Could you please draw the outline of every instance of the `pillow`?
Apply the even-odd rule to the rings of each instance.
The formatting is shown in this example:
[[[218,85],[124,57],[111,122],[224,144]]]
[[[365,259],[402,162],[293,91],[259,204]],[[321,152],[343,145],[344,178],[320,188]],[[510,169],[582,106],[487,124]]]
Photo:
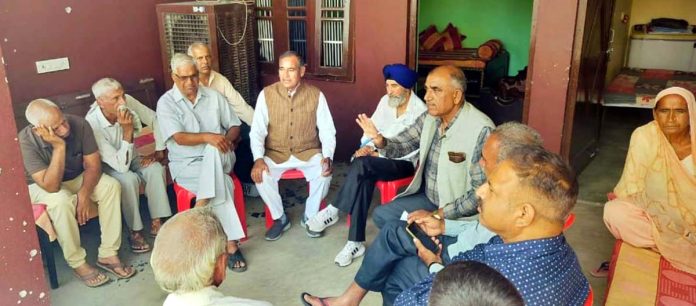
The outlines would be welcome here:
[[[443,48],[445,51],[449,51],[462,49],[462,40],[466,38],[466,36],[462,36],[459,32],[457,28],[450,23],[449,23],[445,29],[441,34],[444,38],[443,44]]]
[[[428,35],[426,40],[425,41],[421,43],[420,48],[421,50],[428,51],[439,51],[443,50],[443,43],[445,38],[439,33],[436,31]]]

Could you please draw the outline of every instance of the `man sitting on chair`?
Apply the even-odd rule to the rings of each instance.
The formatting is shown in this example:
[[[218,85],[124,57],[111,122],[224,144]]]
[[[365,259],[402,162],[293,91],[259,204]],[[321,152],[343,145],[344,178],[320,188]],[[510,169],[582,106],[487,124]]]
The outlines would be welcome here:
[[[230,175],[235,159],[234,146],[239,134],[239,120],[226,100],[219,92],[198,85],[198,73],[193,59],[188,55],[177,53],[171,59],[172,76],[175,86],[164,94],[158,101],[157,114],[162,134],[169,152],[169,167],[172,179],[180,186],[197,195],[196,207],[209,205],[220,220],[228,238],[227,251],[230,255],[228,265],[233,271],[242,272],[246,270],[246,262],[238,247],[237,240],[245,237],[241,223],[234,206],[233,197],[234,187]]]
[[[281,197],[278,188],[278,181],[286,170],[296,169],[302,172],[309,185],[309,195],[306,201],[305,211],[301,219],[309,237],[316,238],[322,234],[305,227],[305,222],[319,211],[321,200],[327,195],[331,180],[332,160],[336,144],[335,129],[325,96],[318,88],[301,81],[306,69],[301,56],[291,50],[278,57],[280,81],[265,87],[259,95],[250,134],[252,151],[255,161],[252,171],[252,177],[262,198],[266,204],[274,221],[272,226],[266,233],[265,239],[271,241],[279,239],[284,231],[290,229],[291,223],[284,211]]]
[[[413,175],[415,164],[417,160],[418,149],[398,158],[391,159],[380,156],[368,137],[363,136],[361,140],[361,146],[355,153],[344,183],[339,190],[334,203],[329,205],[306,223],[311,231],[321,232],[327,227],[337,222],[339,209],[351,215],[351,219],[347,243],[334,259],[335,263],[341,267],[349,265],[353,259],[361,256],[364,252],[365,230],[368,211],[371,203],[376,181],[388,181],[400,179]],[[386,137],[393,137],[414,123],[419,116],[426,111],[425,103],[410,89],[415,85],[418,76],[416,72],[401,64],[394,64],[383,67],[387,93],[380,100],[371,118],[378,130]]]
[[[103,171],[118,180],[121,185],[121,207],[125,217],[126,225],[131,229],[129,238],[131,249],[134,253],[141,253],[150,251],[150,246],[142,235],[143,223],[140,213],[139,191],[141,182],[145,184],[145,191],[151,218],[151,235],[155,237],[161,225],[161,218],[168,217],[172,214],[166,190],[166,180],[165,169],[160,163],[156,156],[164,156],[159,154],[142,157],[138,156],[134,146],[134,138],[139,134],[142,127],[141,114],[147,117],[152,118],[150,122],[156,121],[154,112],[129,95],[125,95],[121,84],[116,80],[109,78],[103,78],[92,85],[92,91],[97,100],[86,114],[86,119],[92,127],[102,160]],[[157,144],[161,142],[161,137],[158,131],[155,135]]]

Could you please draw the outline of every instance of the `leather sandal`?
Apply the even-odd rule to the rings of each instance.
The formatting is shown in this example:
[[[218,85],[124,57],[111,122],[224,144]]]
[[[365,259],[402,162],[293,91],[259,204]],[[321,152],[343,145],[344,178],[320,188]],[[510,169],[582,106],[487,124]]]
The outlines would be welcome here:
[[[104,263],[97,261],[96,265],[101,268],[113,274],[119,279],[126,279],[130,278],[136,274],[136,270],[131,268],[131,272],[126,275],[123,275],[117,272],[116,273],[116,269],[120,268],[124,271],[126,271],[126,266],[121,262],[113,264],[105,263]]]
[[[231,254],[228,254],[228,258],[227,263],[228,268],[235,272],[243,272],[247,270],[247,264],[245,259],[240,249],[237,250],[237,251]],[[237,267],[234,266],[236,265]]]
[[[79,279],[82,283],[88,287],[93,288],[99,287],[111,281],[109,277],[103,274],[95,269],[89,273],[85,275],[79,275],[77,272],[73,271],[74,276]],[[97,281],[100,276],[104,276],[103,281]]]

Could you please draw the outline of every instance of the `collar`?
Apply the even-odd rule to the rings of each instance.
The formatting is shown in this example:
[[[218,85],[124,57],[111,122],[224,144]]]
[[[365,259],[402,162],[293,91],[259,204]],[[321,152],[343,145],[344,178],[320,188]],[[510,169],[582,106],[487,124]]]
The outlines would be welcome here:
[[[219,73],[211,69],[210,75],[208,79],[208,84],[203,84],[200,82],[199,81],[199,85],[202,85],[206,87],[210,87],[210,86],[213,82],[216,77]]]
[[[302,84],[301,80],[295,87],[287,91],[288,97],[293,97],[295,93],[296,93],[298,89]]]
[[[95,102],[90,106],[90,110],[88,112],[87,116],[90,117],[94,117],[100,127],[110,127],[114,125],[115,123],[114,124],[110,123],[108,119],[106,118],[98,104]]]
[[[488,244],[484,246],[484,252],[487,258],[510,258],[522,256],[526,254],[547,255],[552,255],[559,252],[559,251],[566,243],[564,235],[560,233],[560,235],[552,237],[540,239],[529,240],[511,243],[504,243],[500,236],[493,237]]]
[[[176,292],[170,293],[167,299],[176,302],[182,302],[185,304],[175,304],[178,305],[200,305],[204,302],[207,303],[211,301],[211,298],[220,298],[225,296],[213,286],[208,286],[199,290],[188,292]],[[167,304],[165,301],[165,305]]]
[[[452,119],[449,125],[446,127],[445,128],[444,132],[447,132],[449,129],[458,118],[462,112],[465,107],[467,107],[468,103],[469,102],[464,101],[464,103],[460,108]],[[436,121],[438,129],[439,131],[439,128],[442,123],[442,119],[440,117],[436,117]]]
[[[175,101],[189,102],[188,100],[180,91],[176,86],[177,85],[173,85],[173,96]],[[206,97],[207,96],[204,92],[203,88],[206,88],[199,85],[196,96],[195,101],[192,101],[194,106],[195,106],[202,97]]]

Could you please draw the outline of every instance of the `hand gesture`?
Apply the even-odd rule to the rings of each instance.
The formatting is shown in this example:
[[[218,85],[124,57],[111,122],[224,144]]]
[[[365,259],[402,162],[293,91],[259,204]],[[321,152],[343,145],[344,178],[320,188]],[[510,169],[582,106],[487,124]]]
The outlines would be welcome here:
[[[206,135],[206,142],[212,146],[216,147],[221,153],[225,153],[230,151],[231,143],[232,142],[225,137],[225,136],[217,134],[212,134],[212,133]]]
[[[50,144],[55,148],[56,146],[65,144],[64,139],[60,137],[55,134],[52,127],[47,127],[43,125],[39,125],[35,127],[34,126],[33,130],[42,140]]]
[[[353,156],[355,157],[370,156],[377,156],[379,155],[375,152],[375,148],[371,146],[365,146],[361,148],[357,149]]]
[[[261,158],[255,161],[253,166],[252,169],[251,174],[252,180],[256,183],[262,183],[263,179],[263,174],[264,172],[269,173],[269,169],[267,165],[264,160]]]
[[[82,225],[86,224],[89,219],[89,209],[92,204],[90,197],[82,194],[78,193],[77,199],[76,212],[76,216],[78,224]]]
[[[157,161],[157,160],[154,153],[150,155],[142,156],[140,160],[140,164],[142,167],[146,167],[153,163]]]
[[[356,118],[356,123],[361,127],[365,136],[374,139],[378,136],[379,132],[376,127],[372,121],[366,114],[362,113],[363,114],[359,114],[357,120]]]
[[[332,174],[332,161],[331,159],[327,157],[328,158],[324,158],[321,163],[322,167],[322,176],[326,177]]]
[[[421,242],[421,241],[416,238],[412,239],[416,247],[419,258],[428,266],[435,262],[442,264],[442,260],[441,255],[443,249],[442,245],[436,237],[430,237],[437,246],[438,244],[438,250],[437,255],[425,247]]]

